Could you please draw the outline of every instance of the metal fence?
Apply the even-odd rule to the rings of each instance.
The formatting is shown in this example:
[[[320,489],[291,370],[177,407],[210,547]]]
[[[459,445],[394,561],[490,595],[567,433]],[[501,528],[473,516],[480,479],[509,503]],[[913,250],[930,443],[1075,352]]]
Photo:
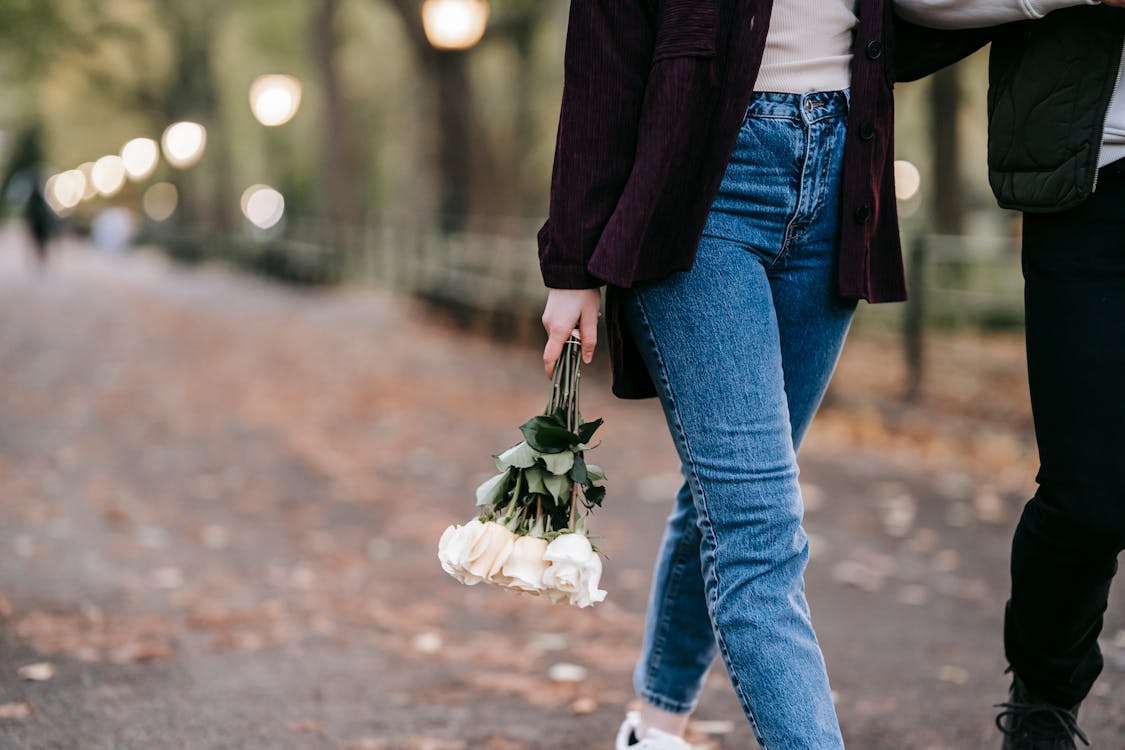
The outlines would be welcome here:
[[[193,242],[180,235],[159,240],[175,254],[185,258],[219,257],[286,280],[301,284],[349,283],[379,287],[413,296],[460,325],[509,338],[541,338],[540,317],[545,294],[538,268],[534,224],[515,220],[455,233],[444,233],[435,222],[389,221],[357,227],[341,227],[323,219],[291,219],[283,230],[264,233],[244,232],[219,241]],[[906,239],[910,300],[906,305],[864,307],[858,326],[900,331],[903,351],[909,367],[908,395],[918,393],[925,373],[925,337],[928,330],[970,328],[990,330],[1020,328],[1023,320],[1022,288],[1017,237],[950,236],[922,234]]]

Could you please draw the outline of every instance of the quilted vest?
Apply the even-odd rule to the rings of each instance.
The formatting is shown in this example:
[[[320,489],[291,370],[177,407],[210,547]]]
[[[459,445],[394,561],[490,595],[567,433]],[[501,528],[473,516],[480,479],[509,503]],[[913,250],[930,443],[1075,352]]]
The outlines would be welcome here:
[[[988,166],[991,185],[1001,206],[1031,212],[1045,213],[1066,210],[1084,201],[1095,189],[1104,122],[1125,46],[1125,12],[1105,6],[1084,6],[1054,12],[1042,20],[1003,27],[993,39],[990,61]]]

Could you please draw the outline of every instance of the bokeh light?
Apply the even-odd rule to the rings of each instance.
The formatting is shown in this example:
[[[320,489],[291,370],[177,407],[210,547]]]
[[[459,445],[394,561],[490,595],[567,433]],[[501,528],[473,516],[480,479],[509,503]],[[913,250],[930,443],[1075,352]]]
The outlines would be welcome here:
[[[917,195],[921,185],[921,178],[919,170],[913,163],[903,160],[897,160],[894,164],[894,172],[896,188],[896,195],[899,200],[906,201]]]
[[[152,184],[145,192],[142,199],[142,205],[145,213],[152,221],[161,222],[169,218],[175,211],[178,206],[179,197],[177,188],[174,184],[166,182]]]
[[[296,78],[288,75],[272,74],[258,77],[251,85],[249,96],[251,109],[256,119],[265,126],[274,127],[284,124],[295,116],[300,106],[302,91],[302,86]]]
[[[187,121],[182,121],[169,126],[164,132],[161,143],[164,155],[167,161],[174,167],[182,169],[192,166],[200,160],[204,152],[206,144],[206,129],[200,124]]]
[[[62,214],[74,208],[81,201],[86,189],[86,179],[81,171],[74,169],[57,174],[48,179],[45,188],[45,196],[52,209],[57,213]]]
[[[268,186],[257,184],[246,189],[242,195],[241,204],[243,213],[250,222],[259,228],[266,229],[273,227],[284,217],[284,199],[280,192]]]
[[[81,172],[84,177],[84,191],[82,196],[82,200],[90,200],[99,194],[93,182],[93,176],[94,162],[83,162],[77,169]]]
[[[120,153],[128,177],[134,181],[138,181],[146,179],[155,171],[159,157],[159,146],[155,141],[149,138],[135,138],[124,145]]]
[[[91,179],[99,194],[103,196],[112,196],[121,190],[126,180],[126,172],[124,160],[120,156],[114,155],[106,155],[96,161],[91,172]]]
[[[470,48],[479,42],[485,32],[490,10],[487,0],[425,0],[422,7],[422,14],[424,29],[428,40],[436,49],[461,50]]]

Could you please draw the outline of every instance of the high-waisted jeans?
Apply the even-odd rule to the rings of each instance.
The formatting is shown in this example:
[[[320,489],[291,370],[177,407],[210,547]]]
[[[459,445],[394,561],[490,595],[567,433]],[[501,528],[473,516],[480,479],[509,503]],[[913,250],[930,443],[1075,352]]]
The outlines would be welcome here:
[[[764,750],[832,750],[843,747],[823,659],[811,622],[802,577],[809,555],[795,453],[826,389],[856,306],[835,294],[842,158],[847,126],[848,92],[800,94],[755,93],[709,217],[693,268],[656,282],[637,284],[627,298],[626,320],[644,355],[678,452],[685,480],[668,521],[654,575],[642,655],[634,673],[635,689],[646,702],[670,712],[685,713],[694,709],[713,660],[721,653],[737,696]]]

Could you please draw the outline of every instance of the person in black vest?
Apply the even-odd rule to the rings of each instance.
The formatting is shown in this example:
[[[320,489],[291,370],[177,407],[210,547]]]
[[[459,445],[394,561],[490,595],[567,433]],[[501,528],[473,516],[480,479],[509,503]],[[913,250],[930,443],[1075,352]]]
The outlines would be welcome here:
[[[984,35],[972,30],[976,47],[991,39],[989,150],[990,181],[1001,206],[1024,211],[1022,260],[1025,282],[1027,349],[1032,406],[1041,463],[1036,494],[1025,506],[1012,543],[1012,588],[1005,614],[1005,651],[1013,676],[1009,699],[997,718],[1005,750],[1074,750],[1077,739],[1089,744],[1077,723],[1078,708],[1104,666],[1097,642],[1119,553],[1125,546],[1125,135],[1124,0],[902,0],[897,9],[904,20],[930,28],[996,27]]]
[[[38,174],[33,174],[31,190],[24,208],[24,217],[33,241],[33,249],[40,268],[46,264],[54,215],[43,193]]]

